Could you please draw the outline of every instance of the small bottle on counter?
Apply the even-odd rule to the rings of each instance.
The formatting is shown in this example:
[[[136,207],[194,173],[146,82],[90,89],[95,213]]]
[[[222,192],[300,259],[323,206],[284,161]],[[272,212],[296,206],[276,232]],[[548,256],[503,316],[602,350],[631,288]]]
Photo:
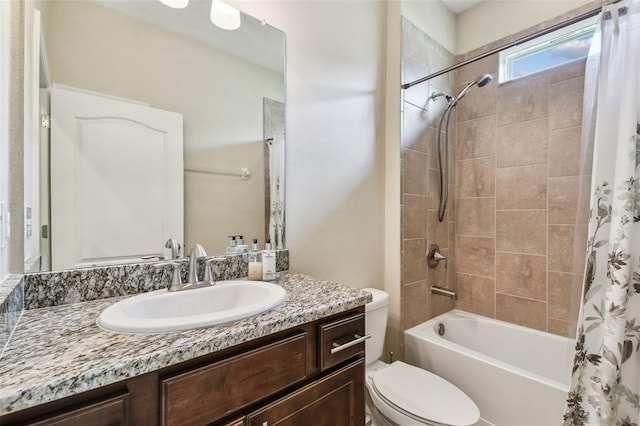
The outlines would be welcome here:
[[[244,240],[242,235],[238,235],[240,236],[237,236],[237,240],[236,253],[242,254],[244,253],[248,253],[248,245],[244,244]]]
[[[263,273],[262,254],[258,247],[258,239],[253,239],[252,249],[249,253],[248,272],[248,279],[251,280],[259,281],[263,279]]]
[[[230,240],[229,244],[226,248],[226,254],[235,254],[237,245],[236,236],[229,236]]]
[[[262,277],[263,281],[272,281],[276,280],[276,252],[271,249],[271,245],[270,240],[265,243],[265,248],[262,253],[262,265],[263,275]]]

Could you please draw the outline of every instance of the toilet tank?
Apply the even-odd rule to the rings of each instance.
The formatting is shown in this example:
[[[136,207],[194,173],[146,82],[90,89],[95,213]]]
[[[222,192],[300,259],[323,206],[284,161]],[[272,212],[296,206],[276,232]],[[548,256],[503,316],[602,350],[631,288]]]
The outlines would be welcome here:
[[[374,288],[365,288],[361,289],[372,294],[373,298],[372,302],[365,305],[365,332],[372,337],[366,341],[366,364],[368,365],[379,359],[382,355],[384,344],[388,313],[389,297],[388,293]]]

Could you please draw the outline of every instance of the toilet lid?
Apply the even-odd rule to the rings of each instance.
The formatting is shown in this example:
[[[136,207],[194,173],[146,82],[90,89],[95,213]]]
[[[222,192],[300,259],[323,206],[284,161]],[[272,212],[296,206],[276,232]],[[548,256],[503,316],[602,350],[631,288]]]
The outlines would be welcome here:
[[[466,426],[475,424],[480,418],[479,410],[475,403],[463,392],[452,384],[438,376],[427,371],[407,364],[400,361],[396,361],[384,369],[377,371],[370,376],[375,389],[380,396],[406,413],[430,422],[455,426]]]

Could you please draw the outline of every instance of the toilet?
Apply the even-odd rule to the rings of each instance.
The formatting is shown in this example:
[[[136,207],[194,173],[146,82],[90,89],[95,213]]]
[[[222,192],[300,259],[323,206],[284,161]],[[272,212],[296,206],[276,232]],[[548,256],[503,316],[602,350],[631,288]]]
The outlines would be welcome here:
[[[383,350],[388,312],[389,296],[386,292],[372,288],[364,288],[373,295],[373,300],[365,306],[365,331],[372,337],[366,341],[366,369],[367,413],[371,420],[371,426],[403,426],[426,425],[468,426],[476,424],[480,418],[480,412],[475,403],[463,392],[451,383],[428,371],[399,361],[387,364],[380,360]]]

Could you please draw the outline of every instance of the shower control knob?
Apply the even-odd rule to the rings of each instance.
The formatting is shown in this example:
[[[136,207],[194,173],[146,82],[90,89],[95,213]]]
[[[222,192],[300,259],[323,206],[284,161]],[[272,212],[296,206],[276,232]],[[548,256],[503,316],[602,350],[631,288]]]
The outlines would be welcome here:
[[[429,268],[435,268],[438,266],[439,262],[444,260],[446,269],[448,262],[446,257],[440,253],[440,249],[437,245],[433,244],[430,247],[426,255],[427,264]]]

